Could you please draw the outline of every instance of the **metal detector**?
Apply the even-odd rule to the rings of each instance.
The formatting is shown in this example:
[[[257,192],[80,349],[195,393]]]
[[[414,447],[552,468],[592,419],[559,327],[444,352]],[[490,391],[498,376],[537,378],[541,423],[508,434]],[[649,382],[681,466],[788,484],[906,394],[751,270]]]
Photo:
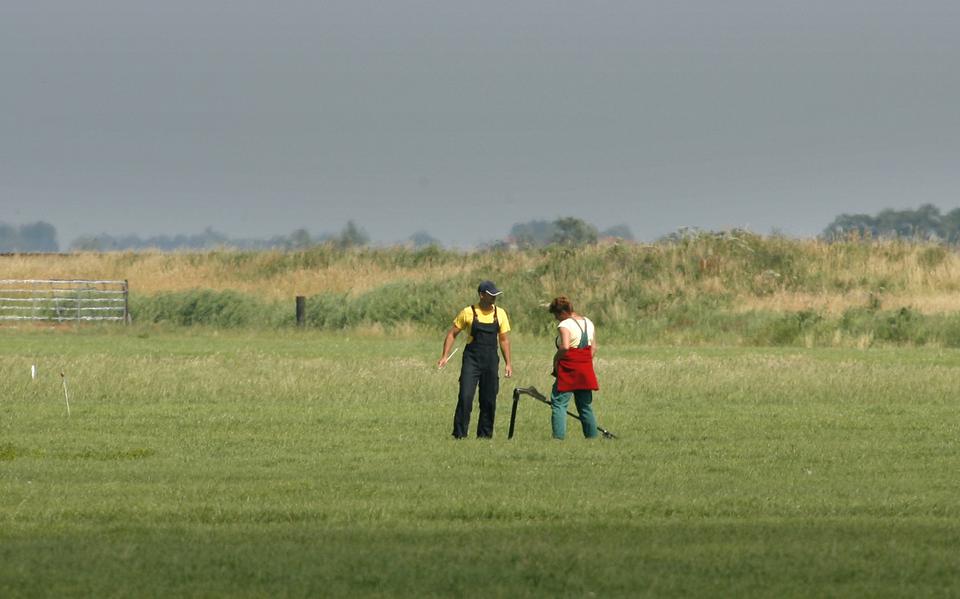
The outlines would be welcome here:
[[[509,430],[508,435],[508,439],[513,438],[515,430],[515,423],[519,401],[522,394],[528,395],[541,402],[547,405],[552,405],[550,401],[541,393],[536,388],[531,386],[526,388],[520,387],[515,388],[513,392],[513,400]],[[598,425],[597,429],[605,439],[617,439],[616,435]],[[577,415],[567,411],[567,415],[577,420],[582,422],[582,419]]]

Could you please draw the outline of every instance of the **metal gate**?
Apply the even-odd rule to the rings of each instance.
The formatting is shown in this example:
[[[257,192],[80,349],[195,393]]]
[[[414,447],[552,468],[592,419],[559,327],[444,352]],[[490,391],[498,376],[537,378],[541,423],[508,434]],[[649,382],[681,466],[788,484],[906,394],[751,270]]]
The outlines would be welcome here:
[[[129,322],[128,281],[50,279],[46,280],[0,280],[0,320],[31,321],[118,321]]]

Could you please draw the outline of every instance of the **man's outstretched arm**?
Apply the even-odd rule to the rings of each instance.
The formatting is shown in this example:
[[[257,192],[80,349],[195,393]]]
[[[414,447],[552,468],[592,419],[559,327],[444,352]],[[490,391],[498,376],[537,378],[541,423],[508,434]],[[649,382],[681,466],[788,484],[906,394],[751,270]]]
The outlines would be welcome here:
[[[442,354],[437,364],[438,369],[445,366],[450,356],[450,351],[455,341],[456,336],[462,331],[454,325],[448,331],[444,339]]]

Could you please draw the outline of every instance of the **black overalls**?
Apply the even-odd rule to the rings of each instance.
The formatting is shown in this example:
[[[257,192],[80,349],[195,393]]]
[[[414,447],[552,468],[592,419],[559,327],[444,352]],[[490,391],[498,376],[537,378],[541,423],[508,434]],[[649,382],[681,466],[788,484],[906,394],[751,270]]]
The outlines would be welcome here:
[[[479,323],[475,307],[471,306],[473,317],[470,333],[473,339],[464,349],[462,361],[458,401],[454,419],[453,436],[457,438],[467,437],[475,390],[479,383],[479,413],[477,431],[477,438],[492,437],[497,396],[499,389],[499,322],[495,305],[493,323]]]

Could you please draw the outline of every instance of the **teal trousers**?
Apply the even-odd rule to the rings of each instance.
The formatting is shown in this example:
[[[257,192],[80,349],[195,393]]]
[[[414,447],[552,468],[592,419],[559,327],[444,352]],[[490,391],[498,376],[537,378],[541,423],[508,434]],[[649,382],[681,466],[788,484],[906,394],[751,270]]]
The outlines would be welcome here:
[[[566,432],[567,406],[573,397],[580,418],[584,436],[588,438],[598,437],[597,425],[592,408],[592,390],[578,390],[570,392],[558,392],[556,383],[554,383],[551,394],[552,418],[552,433],[554,439],[564,439]]]

